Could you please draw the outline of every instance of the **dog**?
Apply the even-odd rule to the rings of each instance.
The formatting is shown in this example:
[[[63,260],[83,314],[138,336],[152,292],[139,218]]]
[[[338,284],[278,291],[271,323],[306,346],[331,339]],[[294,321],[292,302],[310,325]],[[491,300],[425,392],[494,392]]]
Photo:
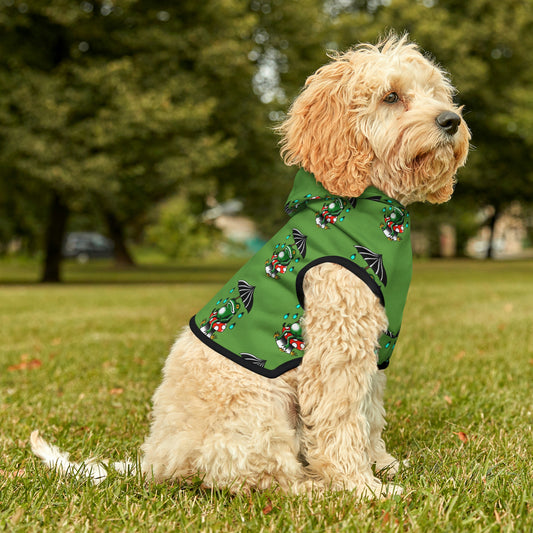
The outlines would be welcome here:
[[[454,90],[446,73],[405,37],[391,35],[375,45],[363,44],[331,57],[331,61],[311,75],[279,128],[284,163],[300,167],[286,210],[292,216],[286,226],[194,318],[177,339],[164,366],[162,383],[154,394],[151,430],[142,447],[141,469],[146,478],[156,482],[188,480],[199,474],[205,487],[225,488],[235,492],[277,487],[288,493],[309,493],[313,491],[348,490],[363,498],[399,494],[402,487],[376,477],[382,470],[394,476],[401,463],[388,453],[381,434],[386,424],[383,397],[386,379],[384,371],[397,340],[411,273],[410,220],[406,206],[414,202],[446,203],[453,193],[456,172],[466,161],[471,133],[453,101]],[[33,452],[63,472],[76,466],[35,432],[31,436]],[[105,477],[101,469],[86,465],[93,477]]]

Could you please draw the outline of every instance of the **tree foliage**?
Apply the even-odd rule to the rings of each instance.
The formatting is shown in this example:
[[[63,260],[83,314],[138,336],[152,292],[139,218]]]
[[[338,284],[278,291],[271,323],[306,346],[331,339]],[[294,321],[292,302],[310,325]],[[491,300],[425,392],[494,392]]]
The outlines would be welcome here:
[[[105,214],[110,213],[123,224],[131,224],[143,217],[154,204],[179,188],[192,194],[205,195],[209,192],[214,170],[236,156],[236,137],[214,126],[218,109],[227,104],[218,95],[217,76],[250,79],[253,68],[247,58],[253,20],[238,2],[204,2],[200,11],[196,2],[181,2],[168,8],[168,2],[128,1],[116,6],[110,2],[82,2],[55,0],[36,4],[11,3],[0,8],[0,54],[8,59],[1,71],[0,119],[4,125],[1,151],[2,179],[7,193],[20,180],[32,183],[51,199],[59,199],[70,209],[78,210],[93,203]]]
[[[190,199],[181,195],[176,195],[161,203],[158,208],[157,222],[147,227],[147,240],[171,259],[196,258],[201,257],[212,250],[215,237],[220,238],[220,232],[212,225],[202,224],[199,216],[196,216],[190,206]]]
[[[96,212],[110,229],[142,228],[159,202],[177,194],[189,206],[193,220],[209,197],[222,200],[235,195],[245,200],[245,207],[269,232],[282,215],[279,208],[290,188],[294,170],[286,169],[280,161],[273,128],[309,74],[326,61],[325,49],[345,49],[358,41],[375,41],[390,30],[406,32],[450,71],[473,136],[473,149],[466,169],[461,172],[455,201],[472,209],[489,203],[499,210],[514,199],[533,203],[533,177],[528,158],[533,142],[533,112],[530,104],[533,68],[529,53],[533,36],[533,0],[502,2],[495,0],[249,0],[181,0],[177,3],[159,0],[55,0],[31,2],[5,0],[0,3],[0,217],[0,244],[21,236],[30,248],[40,248],[55,215],[73,213]]]

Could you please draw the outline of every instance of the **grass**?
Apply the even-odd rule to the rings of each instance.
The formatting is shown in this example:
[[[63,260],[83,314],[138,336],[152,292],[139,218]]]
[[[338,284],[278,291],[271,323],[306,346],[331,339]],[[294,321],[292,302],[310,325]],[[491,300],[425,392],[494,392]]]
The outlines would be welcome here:
[[[65,286],[42,286],[25,282],[32,280],[13,265],[0,264],[0,278],[11,280],[0,289],[0,531],[313,531],[528,532],[533,530],[533,449],[531,388],[533,381],[533,262],[416,262],[402,334],[390,368],[386,403],[389,425],[385,435],[390,451],[398,457],[409,457],[410,465],[395,480],[406,488],[404,496],[382,501],[360,502],[350,493],[327,494],[324,498],[287,497],[271,491],[238,496],[177,485],[145,485],[140,479],[113,474],[98,487],[77,479],[62,479],[45,469],[29,452],[28,436],[37,427],[52,442],[71,452],[74,460],[93,455],[119,460],[137,450],[148,430],[150,398],[159,381],[161,366],[176,333],[235,268],[235,264],[159,268],[121,273],[104,264],[67,267]]]

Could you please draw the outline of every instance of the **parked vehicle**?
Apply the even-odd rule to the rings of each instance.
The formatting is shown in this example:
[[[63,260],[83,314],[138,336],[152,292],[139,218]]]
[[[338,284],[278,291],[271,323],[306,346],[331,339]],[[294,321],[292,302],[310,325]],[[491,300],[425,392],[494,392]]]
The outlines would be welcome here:
[[[95,232],[72,232],[67,235],[63,248],[63,257],[68,258],[76,258],[80,263],[85,263],[91,259],[98,258],[107,258],[113,256],[114,246],[113,242],[105,236]]]

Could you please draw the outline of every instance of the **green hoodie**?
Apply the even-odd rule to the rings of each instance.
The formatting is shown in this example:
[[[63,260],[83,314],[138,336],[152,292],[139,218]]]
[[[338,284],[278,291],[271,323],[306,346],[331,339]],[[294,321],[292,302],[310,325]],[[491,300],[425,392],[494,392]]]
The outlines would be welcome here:
[[[304,337],[301,321],[305,306],[303,280],[306,272],[314,266],[326,262],[339,264],[364,281],[385,308],[390,328],[379,338],[380,348],[376,355],[379,369],[387,368],[400,330],[402,316],[412,272],[412,259],[409,212],[399,203],[373,187],[368,187],[359,198],[346,198],[332,195],[309,173],[302,169],[297,174],[285,208],[291,218],[258,253],[248,261],[212,299],[190,321],[191,328],[197,337],[213,349],[237,363],[266,377],[273,378],[300,364],[305,351]]]

